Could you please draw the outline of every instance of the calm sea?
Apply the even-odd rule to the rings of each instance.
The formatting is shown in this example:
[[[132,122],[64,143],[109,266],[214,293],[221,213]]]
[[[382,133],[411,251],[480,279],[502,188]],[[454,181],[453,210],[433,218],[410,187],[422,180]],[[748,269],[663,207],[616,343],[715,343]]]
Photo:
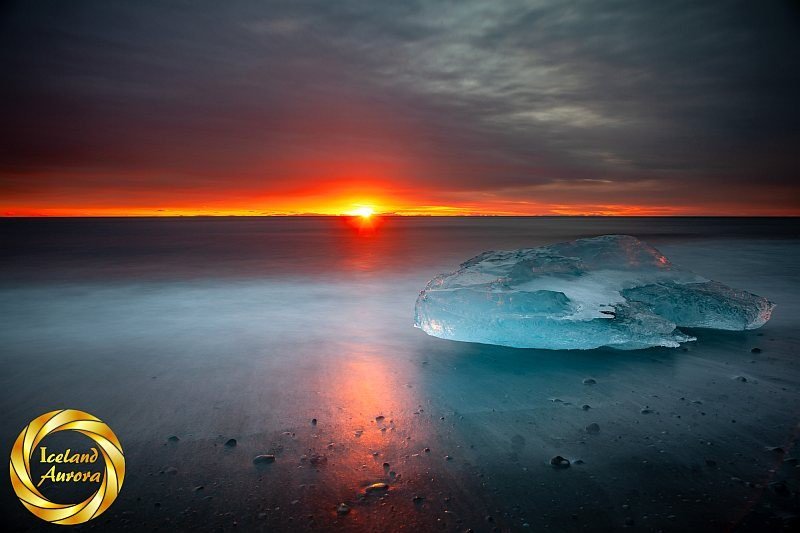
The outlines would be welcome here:
[[[418,276],[420,283],[433,275],[437,269],[449,268],[485,250],[526,247],[604,234],[631,234],[656,245],[690,244],[708,240],[734,241],[793,240],[800,238],[800,219],[766,218],[732,218],[484,217],[478,218],[388,217],[368,223],[328,217],[275,217],[271,218],[9,219],[0,221],[0,274],[5,285],[19,281],[83,281],[148,280],[301,278],[308,275],[315,278],[381,276],[389,282],[391,275]]]
[[[800,374],[796,360],[800,327],[800,223],[799,219],[677,218],[387,218],[369,221],[309,217],[293,218],[81,219],[0,219],[0,446],[8,450],[22,427],[39,414],[66,407],[87,410],[110,424],[125,447],[128,477],[104,524],[114,529],[126,522],[140,529],[227,529],[235,519],[241,528],[396,530],[402,525],[420,530],[486,528],[488,517],[499,530],[575,530],[577,523],[602,532],[621,528],[631,513],[654,529],[694,530],[743,520],[758,531],[767,521],[740,513],[743,485],[732,478],[768,484],[782,475],[767,447],[782,446],[796,425]],[[554,352],[500,348],[437,340],[412,327],[414,300],[429,279],[486,250],[525,247],[609,233],[634,235],[656,246],[674,262],[707,277],[765,296],[778,304],[771,321],[759,332],[696,332],[698,341],[684,350]],[[41,527],[6,489],[0,496],[4,519],[20,529]],[[365,485],[380,481],[392,484],[386,501],[359,498]],[[770,519],[779,522],[790,500],[777,494],[769,502]],[[556,454],[582,462],[565,472],[552,469],[548,460]],[[253,467],[252,456],[274,452],[277,461],[265,470]],[[310,469],[303,457],[325,455],[325,465]],[[355,507],[345,519],[335,513],[340,501]],[[589,436],[583,428],[592,421],[602,432]],[[234,450],[222,445],[231,437],[239,442]],[[175,476],[160,475],[166,467],[178,468]],[[598,382],[590,388],[582,383],[587,376]]]

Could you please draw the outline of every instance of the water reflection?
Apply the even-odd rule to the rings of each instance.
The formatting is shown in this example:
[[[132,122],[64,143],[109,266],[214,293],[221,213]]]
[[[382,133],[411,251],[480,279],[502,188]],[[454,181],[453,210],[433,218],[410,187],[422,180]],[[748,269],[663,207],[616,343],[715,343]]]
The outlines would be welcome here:
[[[411,383],[417,381],[417,367],[409,362],[393,359],[385,353],[386,345],[377,340],[371,343],[343,342],[331,348],[341,356],[325,362],[324,376],[328,385],[317,400],[325,409],[326,415],[317,422],[301,465],[307,472],[304,483],[313,483],[319,489],[308,493],[303,505],[311,513],[325,512],[330,520],[341,519],[335,507],[343,502],[347,507],[347,525],[351,527],[396,522],[412,515],[416,510],[408,480],[419,477],[421,463],[413,464],[424,452],[424,443],[432,438],[429,427],[417,420],[418,407],[415,403]],[[377,483],[386,483],[386,488],[370,492],[366,488]]]
[[[339,259],[342,263],[343,269],[348,272],[362,274],[376,271],[386,260],[388,253],[387,247],[391,245],[390,236],[384,231],[380,231],[384,223],[381,217],[374,216],[366,217],[345,217],[342,222],[345,231],[340,234],[335,243],[339,249]]]

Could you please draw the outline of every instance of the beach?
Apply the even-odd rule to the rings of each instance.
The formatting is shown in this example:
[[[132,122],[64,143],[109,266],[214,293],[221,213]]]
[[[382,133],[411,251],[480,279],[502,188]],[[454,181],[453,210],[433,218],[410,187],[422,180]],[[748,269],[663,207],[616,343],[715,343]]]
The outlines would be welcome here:
[[[364,227],[340,217],[188,218],[155,219],[3,219],[0,306],[2,441],[8,451],[19,433],[35,416],[56,409],[83,409],[113,428],[124,449],[127,472],[120,495],[111,508],[83,529],[428,531],[610,531],[760,531],[790,529],[798,524],[800,388],[800,224],[797,219],[759,218],[473,217],[383,217]],[[777,304],[770,321],[758,330],[739,332],[691,330],[697,340],[677,349],[565,351],[517,349],[440,340],[413,327],[415,298],[429,279],[484,251],[528,247],[603,234],[631,234],[656,247],[673,262],[706,277],[764,296]],[[2,496],[3,519],[14,531],[53,529],[23,509],[8,484]],[[570,460],[569,468],[557,468],[549,463],[557,455]],[[274,455],[274,462],[253,463],[258,455]]]

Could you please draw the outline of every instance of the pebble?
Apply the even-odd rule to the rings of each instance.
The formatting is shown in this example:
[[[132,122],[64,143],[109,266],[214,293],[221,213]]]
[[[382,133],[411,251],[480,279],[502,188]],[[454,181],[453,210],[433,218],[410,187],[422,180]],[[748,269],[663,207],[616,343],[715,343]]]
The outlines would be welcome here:
[[[340,503],[337,507],[337,514],[341,515],[345,515],[349,513],[350,511],[350,507],[344,503]]]
[[[368,493],[383,491],[387,491],[389,487],[387,483],[381,482],[377,482],[365,487],[364,492]]]
[[[232,438],[225,442],[225,446],[230,447],[235,447],[237,444],[237,440]]]
[[[176,475],[178,472],[177,468],[171,466],[164,469],[163,473],[171,475]]]
[[[595,434],[599,433],[600,429],[600,426],[596,423],[591,423],[585,427],[585,431],[591,434]]]
[[[591,406],[587,404],[583,404],[581,408],[585,411],[589,411],[587,410],[591,409]]]
[[[583,384],[588,385],[593,385],[597,383],[595,379],[589,378],[587,378],[583,380]]]
[[[551,465],[557,468],[566,468],[570,466],[570,461],[567,459],[559,455],[550,458],[550,465]]]
[[[644,408],[642,408],[640,412],[643,414],[649,414],[653,412],[652,410],[646,407]]]
[[[177,442],[180,440],[180,438],[174,435],[167,438],[169,439],[166,439],[170,442]]]
[[[381,422],[386,418],[382,415],[380,415],[375,417],[376,422]]]
[[[412,501],[417,504],[422,502],[424,499],[424,497],[417,495],[413,497]]]
[[[448,455],[444,456],[444,458],[446,461],[451,461],[453,458],[451,456]]]
[[[769,487],[777,494],[783,496],[789,496],[790,492],[787,485],[784,481],[778,481],[769,483]]]
[[[261,454],[254,457],[253,462],[255,464],[260,464],[275,463],[275,456],[271,454]]]
[[[315,466],[323,465],[327,463],[327,458],[328,457],[323,454],[312,454],[310,457],[310,463]]]
[[[743,376],[736,376],[734,379],[741,382],[747,382],[747,378]]]
[[[317,425],[317,420],[316,418],[312,418],[311,420],[311,424],[313,425]]]
[[[757,347],[755,347],[751,349],[751,353],[761,353],[762,351],[762,349]]]

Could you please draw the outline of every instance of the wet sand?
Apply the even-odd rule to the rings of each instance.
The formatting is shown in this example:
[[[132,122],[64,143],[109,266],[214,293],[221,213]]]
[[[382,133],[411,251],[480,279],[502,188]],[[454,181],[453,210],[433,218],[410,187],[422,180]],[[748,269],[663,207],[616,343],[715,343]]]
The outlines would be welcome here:
[[[345,278],[322,275],[229,279],[35,281],[6,285],[1,292],[3,442],[8,450],[19,431],[36,415],[66,406],[91,412],[111,425],[124,446],[128,471],[121,494],[110,510],[81,529],[239,530],[454,531],[585,531],[786,530],[797,525],[799,456],[796,443],[800,413],[800,281],[796,267],[800,244],[793,240],[724,239],[650,240],[673,261],[716,280],[766,296],[778,304],[772,320],[760,330],[745,332],[691,331],[699,340],[677,349],[567,352],[510,349],[432,339],[412,327],[414,299],[429,277],[456,264],[451,253],[412,271],[371,269],[371,253],[353,254],[352,268],[362,274]],[[7,483],[2,498],[3,518],[13,530],[54,529],[23,510]],[[549,460],[558,454],[572,462],[568,468],[554,468]],[[273,463],[253,464],[259,454],[275,455]],[[364,492],[368,484],[385,482],[389,489]],[[350,511],[336,512],[342,502]]]

